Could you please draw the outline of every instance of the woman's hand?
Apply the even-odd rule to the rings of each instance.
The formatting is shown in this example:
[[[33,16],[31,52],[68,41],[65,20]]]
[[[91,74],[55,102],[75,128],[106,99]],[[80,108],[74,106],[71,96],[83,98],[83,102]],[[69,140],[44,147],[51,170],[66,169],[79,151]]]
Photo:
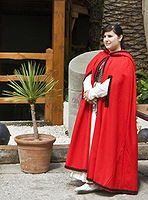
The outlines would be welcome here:
[[[83,98],[89,103],[92,104],[96,104],[96,103],[95,99],[91,100],[89,98],[89,90],[85,91],[87,92],[84,92]]]
[[[94,100],[93,100],[86,101],[90,104],[96,104],[96,101]]]
[[[83,98],[87,101],[89,101],[89,90],[85,91],[87,92],[84,92]]]

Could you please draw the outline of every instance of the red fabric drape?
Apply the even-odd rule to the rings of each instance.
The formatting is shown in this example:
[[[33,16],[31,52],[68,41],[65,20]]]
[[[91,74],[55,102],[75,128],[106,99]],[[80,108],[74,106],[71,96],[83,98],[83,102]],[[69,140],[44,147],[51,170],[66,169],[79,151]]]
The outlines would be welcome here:
[[[112,79],[108,94],[108,96],[103,98],[99,98],[98,103],[98,110],[90,154],[89,157],[89,147],[91,123],[92,106],[83,99],[81,101],[75,124],[69,149],[65,166],[68,169],[87,173],[87,179],[94,182],[99,187],[110,192],[136,194],[137,192],[137,151],[137,140],[136,117],[136,89],[135,66],[132,57],[128,52],[124,50],[111,53],[105,50],[94,57],[88,66],[84,78],[91,73],[92,75],[92,85],[94,84],[97,71],[101,62],[105,61],[104,71],[102,81],[103,82],[110,76]],[[106,99],[108,102],[106,105]]]

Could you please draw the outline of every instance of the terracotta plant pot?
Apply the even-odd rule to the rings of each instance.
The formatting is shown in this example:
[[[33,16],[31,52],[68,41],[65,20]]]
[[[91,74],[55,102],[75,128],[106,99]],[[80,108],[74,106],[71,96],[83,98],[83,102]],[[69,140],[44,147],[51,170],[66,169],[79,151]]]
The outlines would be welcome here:
[[[41,173],[47,172],[49,169],[50,162],[52,149],[54,143],[56,139],[54,136],[47,134],[39,134],[39,141],[35,141],[34,139],[34,135],[32,134],[24,134],[22,135],[16,136],[14,139],[17,144],[20,163],[21,168],[23,172],[36,174]]]

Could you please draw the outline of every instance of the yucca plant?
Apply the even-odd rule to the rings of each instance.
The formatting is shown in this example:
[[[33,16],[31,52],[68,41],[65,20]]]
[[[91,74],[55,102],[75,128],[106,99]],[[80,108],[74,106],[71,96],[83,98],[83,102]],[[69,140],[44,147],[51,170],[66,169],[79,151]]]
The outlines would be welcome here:
[[[44,68],[39,65],[36,64],[36,62],[28,61],[28,66],[24,63],[22,64],[20,69],[18,70],[14,69],[14,75],[16,75],[18,79],[18,81],[12,80],[10,77],[9,80],[8,86],[10,86],[12,90],[5,90],[3,91],[3,95],[10,96],[4,99],[9,100],[10,100],[11,97],[13,101],[27,101],[30,105],[32,119],[34,134],[34,138],[35,140],[39,140],[39,136],[36,119],[35,110],[35,106],[36,100],[40,97],[45,97],[45,95],[51,91],[57,82],[52,78],[50,74],[46,74]]]

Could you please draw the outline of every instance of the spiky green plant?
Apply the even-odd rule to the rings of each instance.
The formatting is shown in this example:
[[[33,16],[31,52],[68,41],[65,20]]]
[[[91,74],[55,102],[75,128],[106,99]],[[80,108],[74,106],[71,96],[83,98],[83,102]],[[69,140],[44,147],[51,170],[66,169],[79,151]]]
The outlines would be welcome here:
[[[18,70],[14,69],[14,75],[16,75],[18,79],[19,83],[17,81],[13,80],[10,78],[8,78],[9,80],[8,86],[10,86],[12,90],[3,90],[3,95],[10,96],[4,99],[8,100],[19,101],[26,101],[30,104],[32,120],[33,124],[34,135],[34,139],[38,141],[39,137],[36,119],[35,112],[35,106],[36,100],[40,97],[45,97],[45,95],[51,91],[57,82],[51,76],[51,75],[45,73],[45,69],[39,65],[36,64],[36,62],[31,62],[29,61],[27,67],[25,63],[22,64],[20,69]]]

